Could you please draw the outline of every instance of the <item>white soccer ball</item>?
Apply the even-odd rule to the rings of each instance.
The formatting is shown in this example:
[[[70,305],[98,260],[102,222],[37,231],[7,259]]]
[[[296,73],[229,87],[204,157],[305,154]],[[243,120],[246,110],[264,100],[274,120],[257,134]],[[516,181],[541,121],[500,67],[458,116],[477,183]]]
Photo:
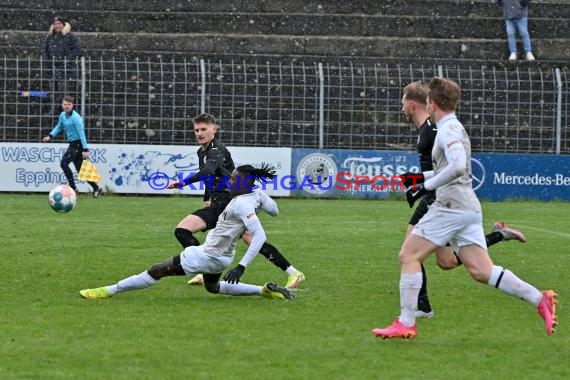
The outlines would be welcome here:
[[[75,191],[71,187],[67,185],[59,185],[50,191],[48,198],[49,204],[54,211],[62,213],[66,213],[70,211],[75,207],[77,198]]]

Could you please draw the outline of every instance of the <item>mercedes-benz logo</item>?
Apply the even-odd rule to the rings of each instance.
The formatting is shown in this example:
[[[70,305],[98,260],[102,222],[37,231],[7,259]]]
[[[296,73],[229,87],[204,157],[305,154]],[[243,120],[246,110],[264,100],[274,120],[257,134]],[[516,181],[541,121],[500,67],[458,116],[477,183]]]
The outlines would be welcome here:
[[[474,190],[477,190],[484,184],[486,172],[482,162],[474,158],[471,158],[471,165],[472,185]]]

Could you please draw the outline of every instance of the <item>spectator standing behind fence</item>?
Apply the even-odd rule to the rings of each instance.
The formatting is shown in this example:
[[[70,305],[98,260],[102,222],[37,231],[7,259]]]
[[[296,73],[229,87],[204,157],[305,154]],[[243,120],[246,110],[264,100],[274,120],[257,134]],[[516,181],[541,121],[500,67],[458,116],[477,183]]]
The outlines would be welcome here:
[[[69,21],[60,17],[56,17],[49,29],[42,53],[44,68],[44,76],[52,79],[50,87],[52,102],[58,105],[61,100],[63,94],[75,94],[72,84],[75,78],[75,60],[80,56],[80,41],[71,31],[72,27]]]
[[[510,53],[509,57],[509,61],[513,62],[517,60],[517,55],[516,34],[517,30],[521,37],[526,61],[535,61],[532,51],[530,36],[528,30],[528,5],[530,0],[498,0],[498,4],[502,9],[503,17],[505,21],[509,49]]]

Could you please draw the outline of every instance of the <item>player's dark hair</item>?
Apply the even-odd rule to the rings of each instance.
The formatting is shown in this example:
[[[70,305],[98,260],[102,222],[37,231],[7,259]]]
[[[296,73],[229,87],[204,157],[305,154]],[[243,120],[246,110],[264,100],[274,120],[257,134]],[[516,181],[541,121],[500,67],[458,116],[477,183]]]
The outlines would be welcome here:
[[[407,100],[415,101],[422,104],[427,104],[427,100],[428,94],[429,89],[419,81],[415,81],[405,86],[403,90],[403,94]]]
[[[68,102],[73,104],[74,102],[74,98],[71,96],[65,96],[62,98],[62,102]]]
[[[193,124],[203,123],[213,125],[217,128],[214,137],[219,139],[220,135],[220,129],[218,124],[214,116],[210,114],[206,113],[203,113],[193,118]]]
[[[217,126],[218,124],[214,116],[210,114],[206,113],[203,113],[193,118],[193,123],[195,124],[200,123],[213,124]]]
[[[276,174],[276,169],[270,165],[266,163],[262,163],[260,168],[256,168],[251,165],[243,165],[236,168],[236,171],[243,175],[248,176],[254,177],[255,180],[259,180],[264,183],[265,183],[267,179],[273,179]]]
[[[455,110],[459,100],[460,94],[460,89],[458,84],[454,81],[439,77],[433,77],[429,84],[429,99],[434,101],[442,110],[450,112]]]

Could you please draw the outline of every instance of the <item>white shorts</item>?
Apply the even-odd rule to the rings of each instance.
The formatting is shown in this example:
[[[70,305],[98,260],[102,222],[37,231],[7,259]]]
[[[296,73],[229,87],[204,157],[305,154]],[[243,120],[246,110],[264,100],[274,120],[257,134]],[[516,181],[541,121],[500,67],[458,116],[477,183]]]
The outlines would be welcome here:
[[[180,255],[181,265],[186,275],[191,277],[200,274],[218,274],[230,266],[234,258],[233,256],[213,256],[205,253],[202,246],[191,246],[184,249]]]
[[[422,237],[439,246],[444,246],[449,242],[457,252],[463,246],[475,244],[487,250],[485,235],[482,224],[482,214],[479,212],[451,209],[446,208],[433,204],[428,211],[414,227],[412,234]]]

